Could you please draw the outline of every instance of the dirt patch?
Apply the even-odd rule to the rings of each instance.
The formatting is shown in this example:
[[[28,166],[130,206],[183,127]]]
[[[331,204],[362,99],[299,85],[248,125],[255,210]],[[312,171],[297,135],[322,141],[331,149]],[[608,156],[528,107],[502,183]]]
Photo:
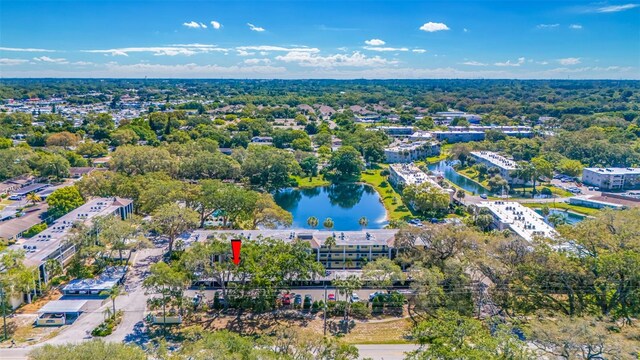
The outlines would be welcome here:
[[[47,340],[57,335],[61,329],[60,327],[37,327],[33,325],[38,316],[34,314],[23,314],[21,315],[15,315],[7,320],[8,327],[11,337],[15,342],[16,346],[21,347],[35,344]],[[11,347],[11,341],[6,341],[1,343],[0,344],[0,348]]]
[[[15,311],[16,314],[36,314],[39,309],[43,306],[50,301],[59,299],[62,297],[62,293],[56,288],[49,291],[42,296],[38,298],[33,302],[29,304],[25,304]]]

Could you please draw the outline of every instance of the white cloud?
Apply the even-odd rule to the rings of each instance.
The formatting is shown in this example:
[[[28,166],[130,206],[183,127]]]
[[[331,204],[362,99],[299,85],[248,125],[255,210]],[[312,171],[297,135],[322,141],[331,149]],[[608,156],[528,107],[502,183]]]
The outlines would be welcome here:
[[[354,52],[350,55],[344,54],[335,54],[326,56],[322,56],[306,52],[297,52],[293,51],[275,58],[277,60],[289,63],[296,63],[300,66],[309,67],[327,68],[340,67],[372,67],[388,65],[397,63],[397,61],[390,61],[379,56],[369,57],[359,52]]]
[[[424,49],[416,48],[418,49],[412,49],[412,52],[417,53],[425,53],[428,51]]]
[[[559,27],[561,25],[557,23],[555,24],[538,24],[536,27],[536,28],[541,29],[555,29]]]
[[[83,66],[94,65],[94,63],[92,62],[81,61],[77,61],[70,64],[74,65]]]
[[[363,49],[372,51],[383,52],[398,52],[396,51],[404,52],[409,51],[409,49],[405,47],[399,48],[389,47],[369,46],[364,46]]]
[[[216,30],[221,28],[223,26],[217,21],[214,20],[210,22],[213,29],[217,29]]]
[[[419,29],[423,31],[430,32],[442,31],[446,30],[450,30],[450,29],[446,24],[442,23],[429,22],[424,24],[419,28]]]
[[[264,58],[254,58],[250,59],[245,59],[244,62],[246,64],[253,65],[257,65],[262,63],[267,64],[268,64],[272,61],[270,59]]]
[[[547,65],[550,63],[547,61],[539,61],[541,62],[535,62],[538,64],[543,65]]]
[[[521,58],[518,58],[517,62],[511,62],[511,60],[509,60],[505,62],[497,62],[493,64],[496,66],[502,66],[517,67],[525,63],[525,58],[523,57],[519,57]]]
[[[578,30],[583,29],[583,26],[579,24],[573,24],[569,25],[570,30],[571,29]]]
[[[22,52],[55,52],[55,50],[44,49],[36,48],[18,48],[4,47],[0,47],[0,51]]]
[[[81,50],[82,52],[91,53],[101,53],[113,56],[129,56],[129,53],[144,53],[146,52],[151,53],[156,56],[173,56],[180,55],[189,56],[197,54],[215,52],[227,52],[230,50],[225,48],[220,48],[215,45],[201,44],[178,44],[166,46],[150,47],[136,47],[93,50]]]
[[[467,28],[463,28],[463,32],[466,32],[464,33],[468,32],[468,29]]]
[[[249,25],[250,30],[258,32],[263,32],[266,30],[262,27],[259,27],[254,25],[250,23],[247,23],[248,27]]]
[[[367,45],[374,46],[378,46],[385,45],[386,43],[386,42],[380,39],[369,39],[371,40],[366,40],[365,43]]]
[[[0,58],[0,65],[9,66],[11,66],[23,64],[29,62],[29,60],[21,59],[4,58]]]
[[[245,50],[237,50],[237,55],[240,56],[244,57],[245,56],[251,56],[256,54],[253,52],[249,52]]]
[[[194,21],[189,21],[191,22],[187,22],[183,23],[183,26],[190,28],[197,29],[202,27],[202,24]],[[206,26],[203,27],[206,28]]]
[[[467,61],[460,64],[471,66],[487,66],[487,64],[485,63],[480,62],[476,61]]]
[[[236,47],[236,50],[257,51],[270,51],[293,52],[305,52],[316,53],[321,51],[317,48],[310,48],[305,46],[293,47],[286,47],[266,45],[262,45],[258,46],[242,46]]]
[[[51,58],[47,56],[43,56],[39,57],[35,57],[32,59],[40,62],[44,62],[62,64],[68,64],[68,62],[66,59],[62,58]]]
[[[631,4],[605,6],[595,9],[595,12],[602,13],[610,13],[624,11],[632,9],[640,6],[640,4],[632,3],[630,3]]]
[[[581,63],[581,62],[580,58],[570,57],[568,58],[559,59],[556,61],[562,65],[576,65]]]

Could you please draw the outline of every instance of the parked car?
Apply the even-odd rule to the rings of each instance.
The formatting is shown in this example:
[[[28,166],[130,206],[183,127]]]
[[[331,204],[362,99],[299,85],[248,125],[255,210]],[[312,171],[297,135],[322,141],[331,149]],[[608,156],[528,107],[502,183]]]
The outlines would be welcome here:
[[[328,295],[328,301],[336,301],[336,299],[335,294],[331,293],[329,294]]]
[[[357,293],[353,293],[350,298],[351,302],[356,302],[360,301],[360,298],[358,294]]]
[[[480,194],[480,197],[483,199],[488,199],[488,196],[485,194]]]
[[[306,294],[304,297],[303,305],[303,309],[310,309],[312,305],[313,301],[313,299],[311,295],[310,294]]]
[[[294,298],[294,305],[297,306],[301,305],[302,303],[302,295],[300,294],[296,294]]]
[[[369,300],[370,302],[374,300],[373,299],[379,295],[383,295],[386,293],[382,291],[377,291],[369,295]]]
[[[282,297],[282,304],[286,306],[287,306],[291,305],[292,301],[291,300],[291,294],[284,294]]]

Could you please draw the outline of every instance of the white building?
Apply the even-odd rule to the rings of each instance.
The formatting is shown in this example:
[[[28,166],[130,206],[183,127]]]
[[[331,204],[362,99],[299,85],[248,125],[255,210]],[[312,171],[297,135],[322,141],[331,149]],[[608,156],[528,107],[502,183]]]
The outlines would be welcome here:
[[[514,174],[518,168],[518,164],[514,161],[506,158],[496,153],[488,151],[475,151],[470,153],[477,163],[483,163],[489,168],[494,167],[499,169],[501,177],[511,184],[524,184],[526,181],[516,178]]]
[[[419,141],[417,142],[396,144],[389,147],[385,148],[385,157],[387,163],[407,163],[423,159],[430,156],[435,156],[440,154],[440,145],[435,142]]]
[[[615,190],[636,189],[640,189],[640,168],[583,168],[582,182],[587,185],[596,186],[603,190]]]
[[[419,185],[419,184],[428,183],[434,187],[449,194],[450,200],[453,198],[454,190],[452,189],[444,189],[439,185],[437,181],[425,173],[413,164],[393,164],[389,166],[389,181],[396,186]]]
[[[554,228],[545,222],[543,217],[532,209],[528,208],[517,202],[497,201],[486,201],[478,204],[479,207],[488,209],[494,217],[493,226],[499,230],[503,230],[508,229],[524,239],[531,242],[535,237],[554,238],[557,234]]]

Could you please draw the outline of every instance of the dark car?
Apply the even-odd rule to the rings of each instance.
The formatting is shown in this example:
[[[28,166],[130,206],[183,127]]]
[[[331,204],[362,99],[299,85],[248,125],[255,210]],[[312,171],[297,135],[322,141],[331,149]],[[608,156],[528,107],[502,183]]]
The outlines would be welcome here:
[[[298,306],[302,304],[302,295],[298,294],[296,294],[294,298],[294,305]]]

